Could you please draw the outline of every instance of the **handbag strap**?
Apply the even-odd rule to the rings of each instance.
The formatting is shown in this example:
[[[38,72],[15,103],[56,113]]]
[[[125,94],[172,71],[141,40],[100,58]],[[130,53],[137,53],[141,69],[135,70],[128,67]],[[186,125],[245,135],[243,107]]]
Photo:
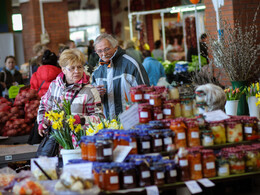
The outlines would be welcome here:
[[[45,81],[44,79],[40,86],[37,92],[37,94],[40,90]]]
[[[77,95],[78,95],[80,91],[84,86],[84,84],[83,84],[81,89],[75,92],[75,93],[70,101],[71,106],[72,104],[72,103]]]

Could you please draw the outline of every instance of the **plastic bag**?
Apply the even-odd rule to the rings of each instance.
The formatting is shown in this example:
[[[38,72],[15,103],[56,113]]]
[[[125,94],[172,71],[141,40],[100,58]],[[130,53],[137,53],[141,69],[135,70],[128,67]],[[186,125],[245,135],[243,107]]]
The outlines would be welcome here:
[[[1,169],[0,170],[0,187],[3,187],[7,186],[14,180],[16,172],[12,169],[8,167],[6,167]]]
[[[163,86],[168,87],[170,84],[166,81],[166,77],[161,77],[157,83],[157,86]]]
[[[16,184],[15,185],[13,189],[14,194],[20,194],[24,195],[25,194],[29,195],[32,194],[32,195],[39,194],[49,194],[41,184],[32,178],[28,179],[26,179]]]

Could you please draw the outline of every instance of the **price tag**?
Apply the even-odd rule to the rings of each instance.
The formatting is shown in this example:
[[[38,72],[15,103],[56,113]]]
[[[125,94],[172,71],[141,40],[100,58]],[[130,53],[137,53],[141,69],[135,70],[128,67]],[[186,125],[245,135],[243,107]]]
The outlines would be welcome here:
[[[194,138],[199,138],[199,133],[197,132],[191,132],[191,137]]]
[[[143,118],[148,118],[148,112],[140,112],[140,117]]]
[[[12,160],[12,155],[7,155],[9,156],[5,156],[5,160],[7,161]]]
[[[84,179],[91,179],[93,178],[92,171],[92,167],[93,163],[82,163],[80,164],[68,164],[64,166],[63,171],[68,172],[75,177],[80,177]]]
[[[185,182],[186,185],[191,193],[192,194],[198,193],[202,192],[202,190],[196,181],[192,180],[190,181]]]
[[[205,118],[206,121],[209,122],[214,121],[218,121],[230,118],[228,115],[221,110],[217,110],[210,112],[206,112],[203,114]]]
[[[118,145],[113,152],[113,161],[116,162],[123,162],[126,157],[131,150],[132,148],[132,146],[126,146]]]
[[[216,185],[210,180],[206,178],[202,178],[204,179],[200,179],[196,181],[200,182],[203,186],[208,187],[212,187]]]
[[[252,127],[244,127],[244,132],[248,134],[252,134]]]
[[[159,191],[157,186],[149,186],[145,187],[146,189],[147,195],[159,195]]]
[[[163,109],[163,114],[167,115],[171,115],[171,109]]]
[[[136,125],[139,123],[138,105],[139,104],[133,104],[135,105],[132,105],[129,109],[124,111],[124,112],[119,115],[119,118],[122,123],[123,127],[127,130]]]
[[[142,95],[138,94],[135,95],[135,100],[141,100],[142,99]]]

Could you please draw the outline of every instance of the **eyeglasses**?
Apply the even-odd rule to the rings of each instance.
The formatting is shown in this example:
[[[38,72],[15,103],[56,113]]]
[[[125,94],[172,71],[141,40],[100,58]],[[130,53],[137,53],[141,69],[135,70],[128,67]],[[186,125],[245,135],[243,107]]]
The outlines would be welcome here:
[[[71,67],[66,67],[64,68],[70,72],[75,72],[77,68],[77,71],[83,71],[84,67],[82,66],[69,66]]]
[[[96,53],[99,54],[104,53],[102,52],[106,53],[112,48],[106,48],[103,50],[97,50]]]

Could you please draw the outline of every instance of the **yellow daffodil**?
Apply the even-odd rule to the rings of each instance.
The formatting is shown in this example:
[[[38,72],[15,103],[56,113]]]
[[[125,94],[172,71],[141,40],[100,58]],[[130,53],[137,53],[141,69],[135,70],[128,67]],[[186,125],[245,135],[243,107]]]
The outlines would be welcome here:
[[[81,125],[79,123],[75,129],[75,133],[78,133],[81,129]]]
[[[54,121],[52,125],[53,129],[58,129],[56,130],[61,129],[63,128],[63,124],[59,122],[55,121]]]
[[[69,124],[70,129],[73,131],[74,129],[74,122],[77,120],[72,117],[74,116],[69,116],[69,120],[68,118],[66,122]]]
[[[97,125],[97,129],[100,130],[100,129],[104,129],[104,126],[102,122],[101,123]]]
[[[260,103],[260,92],[258,92],[255,97],[256,97],[258,101],[257,100],[256,105],[257,107]]]
[[[94,132],[95,131],[91,128],[93,127],[89,127],[86,131],[86,135],[92,135]]]
[[[259,93],[259,82],[256,83],[256,88]]]
[[[117,123],[118,122],[112,122],[114,123],[110,123],[108,127],[110,129],[119,129],[119,127]]]

